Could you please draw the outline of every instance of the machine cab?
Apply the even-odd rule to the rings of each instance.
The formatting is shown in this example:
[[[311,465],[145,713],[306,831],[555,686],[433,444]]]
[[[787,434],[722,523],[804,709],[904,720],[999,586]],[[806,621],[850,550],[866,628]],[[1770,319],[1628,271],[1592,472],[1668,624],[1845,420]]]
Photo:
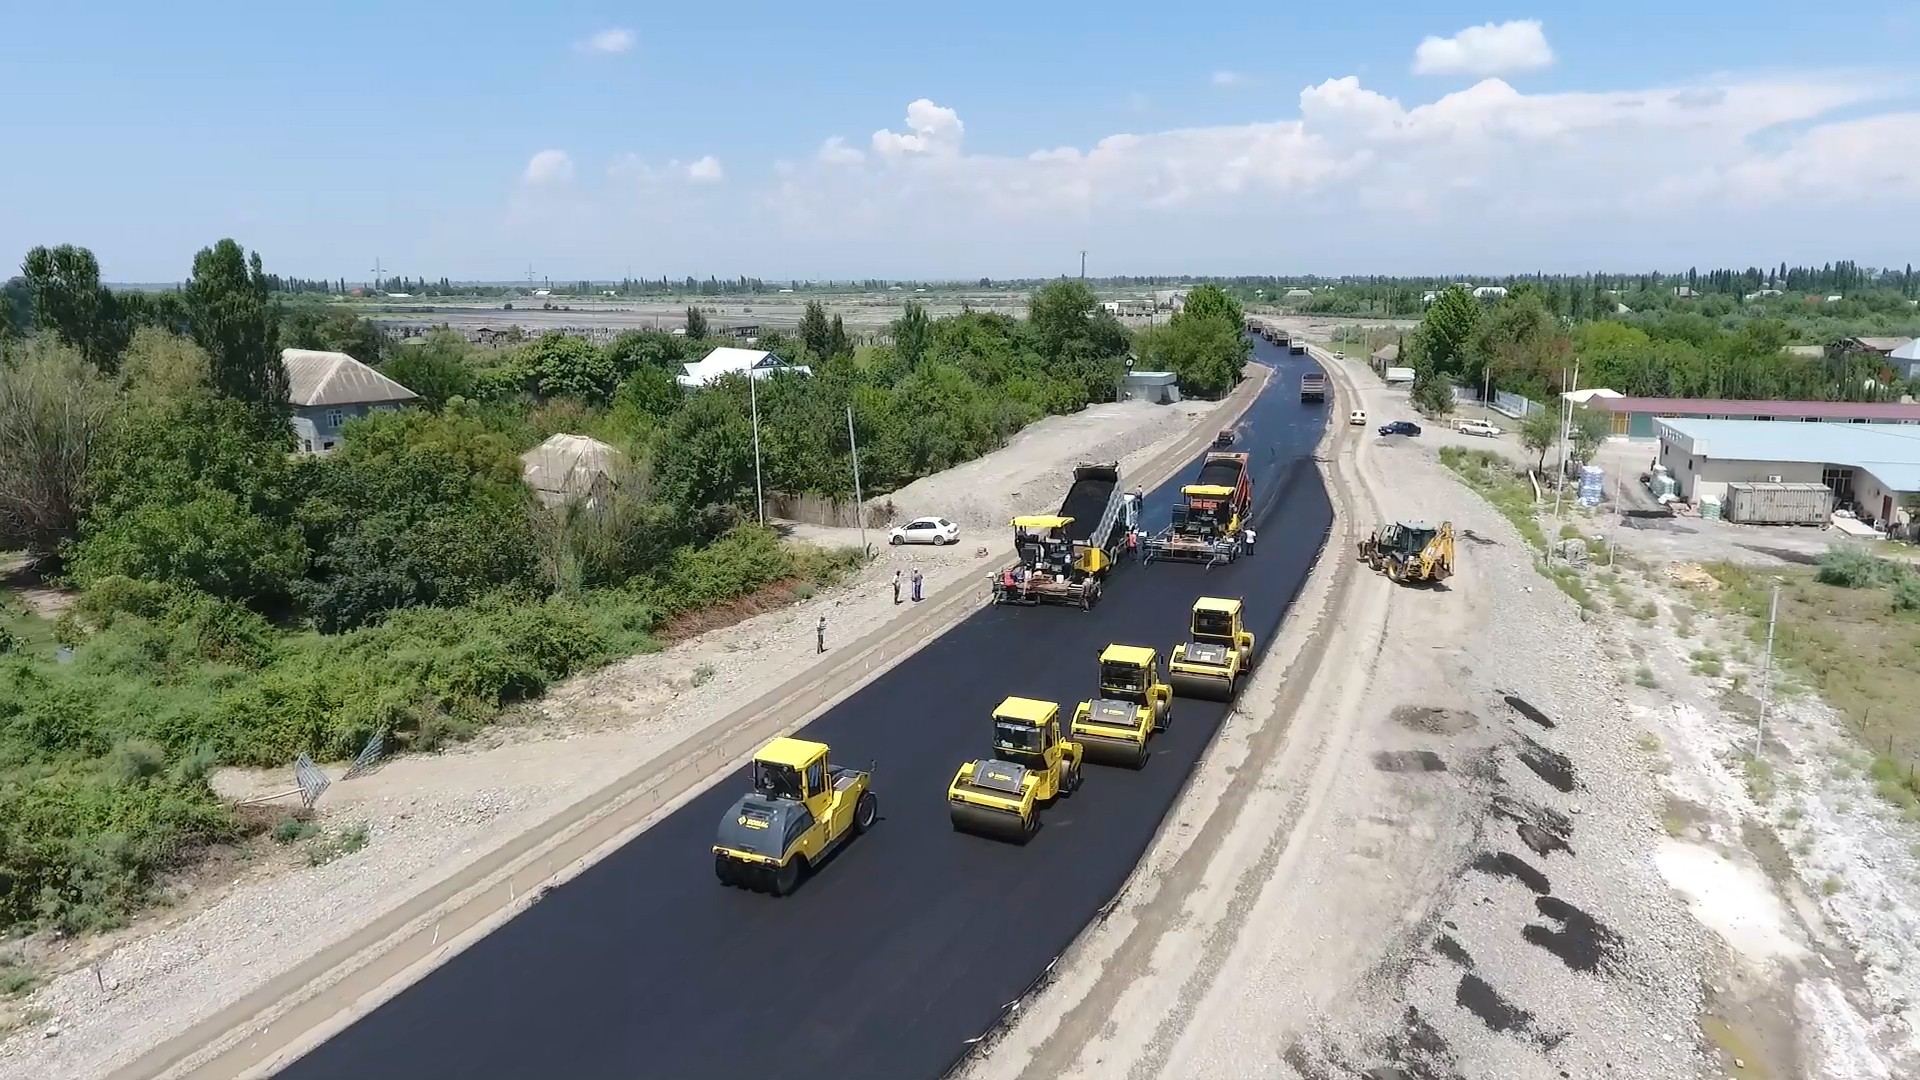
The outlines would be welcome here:
[[[1152,687],[1160,683],[1157,652],[1150,648],[1120,645],[1109,645],[1100,656],[1100,688],[1102,697],[1145,703]]]
[[[1022,562],[1029,567],[1064,574],[1073,562],[1073,546],[1067,535],[1067,527],[1075,520],[1068,517],[1046,515],[1013,518],[1015,548]]]
[[[827,761],[828,748],[825,744],[790,738],[776,738],[756,754],[751,766],[752,787],[757,794],[769,800],[785,800],[807,804],[816,817],[824,812],[826,803],[831,797],[833,777]]]
[[[1389,528],[1393,538],[1385,543],[1394,550],[1409,555],[1416,555],[1423,551],[1436,535],[1437,529],[1429,523],[1420,521],[1393,524]]]
[[[1203,597],[1196,602],[1192,610],[1191,623],[1191,636],[1196,642],[1221,644],[1232,646],[1238,642],[1241,626],[1241,604],[1240,600]]]
[[[1007,697],[994,711],[994,749],[996,756],[1004,760],[1035,767],[1044,767],[1060,742],[1058,706],[1054,703],[1019,697]]]

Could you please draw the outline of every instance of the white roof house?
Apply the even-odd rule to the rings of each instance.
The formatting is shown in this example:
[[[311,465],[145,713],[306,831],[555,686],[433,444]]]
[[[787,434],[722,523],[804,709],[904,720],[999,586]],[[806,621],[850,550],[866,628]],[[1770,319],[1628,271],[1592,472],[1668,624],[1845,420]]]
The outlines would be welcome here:
[[[287,348],[282,350],[282,362],[289,380],[289,404],[298,407],[362,405],[406,402],[418,399],[414,392],[345,353]]]
[[[749,374],[752,379],[760,379],[776,372],[789,372],[804,375],[812,374],[808,366],[792,364],[772,352],[732,347],[717,347],[699,361],[686,364],[677,381],[684,387],[704,386],[728,374]]]
[[[1499,299],[1508,296],[1508,289],[1500,286],[1481,286],[1473,289],[1472,294],[1476,299]]]
[[[590,506],[606,492],[625,462],[625,456],[610,445],[588,437],[561,433],[554,435],[521,456],[523,478],[543,504],[549,507],[580,499],[586,499]]]
[[[1909,341],[1892,350],[1887,356],[1895,370],[1902,372],[1907,379],[1920,378],[1920,337]]]

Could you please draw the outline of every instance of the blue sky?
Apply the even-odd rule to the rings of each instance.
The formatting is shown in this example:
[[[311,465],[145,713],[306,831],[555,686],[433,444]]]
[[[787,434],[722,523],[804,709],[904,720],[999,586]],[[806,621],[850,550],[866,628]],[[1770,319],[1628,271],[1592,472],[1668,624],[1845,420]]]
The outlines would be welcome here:
[[[356,278],[373,265],[424,276],[512,278],[531,265],[557,279],[660,273],[823,277],[1027,275],[1075,270],[1083,246],[1095,272],[1492,272],[1854,258],[1904,264],[1920,245],[1920,88],[1906,72],[1920,42],[1920,6],[1869,1],[1842,5],[1791,3],[1512,6],[1211,4],[723,5],[4,5],[0,10],[0,144],[10,151],[0,208],[0,258],[39,243],[86,243],[113,280],[176,280],[199,245],[232,234],[285,274]]]

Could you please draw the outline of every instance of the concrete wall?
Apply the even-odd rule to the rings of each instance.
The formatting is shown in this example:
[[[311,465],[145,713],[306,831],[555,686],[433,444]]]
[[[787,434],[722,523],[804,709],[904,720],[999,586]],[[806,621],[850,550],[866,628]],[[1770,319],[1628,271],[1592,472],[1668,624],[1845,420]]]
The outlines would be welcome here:
[[[1861,514],[1870,517],[1876,525],[1884,529],[1890,520],[1901,521],[1906,517],[1901,508],[1902,494],[1890,488],[1865,468],[1855,468],[1853,483],[1854,498]]]

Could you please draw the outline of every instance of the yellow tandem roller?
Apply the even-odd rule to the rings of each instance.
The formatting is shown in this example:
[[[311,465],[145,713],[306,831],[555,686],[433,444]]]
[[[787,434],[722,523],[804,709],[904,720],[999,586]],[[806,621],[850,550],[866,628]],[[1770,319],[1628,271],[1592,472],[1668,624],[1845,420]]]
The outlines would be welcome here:
[[[1252,665],[1254,636],[1243,628],[1242,600],[1236,598],[1201,597],[1192,608],[1189,640],[1172,648],[1169,665],[1169,677],[1174,693],[1179,696],[1229,701],[1236,696],[1243,678]]]
[[[955,830],[1023,844],[1038,828],[1040,806],[1072,793],[1080,784],[1083,750],[1079,744],[1061,737],[1058,704],[1010,695],[994,711],[994,757],[963,763],[949,786],[950,817]]]

